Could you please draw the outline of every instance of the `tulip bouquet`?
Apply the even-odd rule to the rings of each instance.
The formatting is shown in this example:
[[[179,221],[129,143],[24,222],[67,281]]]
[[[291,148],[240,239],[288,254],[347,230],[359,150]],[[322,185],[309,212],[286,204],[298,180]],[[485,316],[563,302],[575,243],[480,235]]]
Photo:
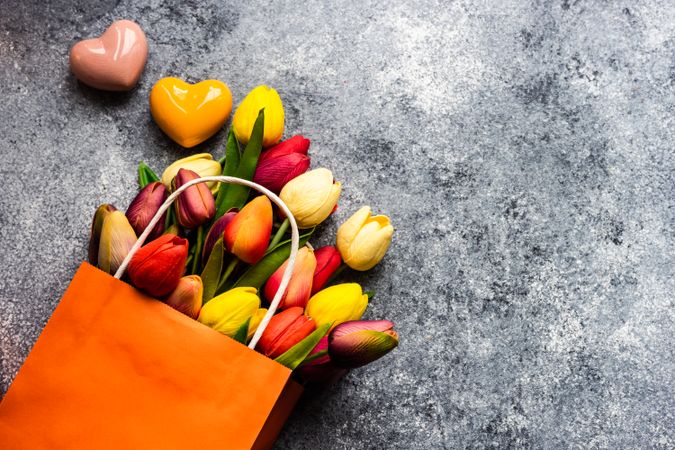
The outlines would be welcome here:
[[[252,181],[277,194],[290,211],[301,231],[300,243],[290,281],[273,316],[257,342],[256,350],[294,371],[298,379],[307,382],[331,382],[341,377],[350,369],[362,366],[379,358],[397,346],[399,338],[388,320],[361,320],[372,294],[356,283],[332,284],[333,279],[346,267],[359,271],[371,269],[382,259],[391,241],[393,229],[387,216],[372,214],[369,207],[363,206],[338,228],[335,245],[314,249],[309,241],[317,229],[336,209],[342,186],[325,167],[310,170],[310,140],[298,134],[281,142],[284,129],[284,109],[277,91],[260,85],[242,101],[234,115],[223,158],[218,160],[206,152],[178,160],[165,169],[160,177],[142,161],[138,169],[140,190],[124,213],[109,204],[100,205],[94,215],[89,246],[89,261],[108,273],[114,274],[169,195],[186,184],[201,177],[224,175]],[[288,236],[289,219],[275,209],[267,196],[253,194],[248,186],[205,182],[188,186],[151,230],[146,242],[131,258],[126,271],[126,281],[184,314],[245,345],[252,339],[281,283],[291,252],[291,240]]]

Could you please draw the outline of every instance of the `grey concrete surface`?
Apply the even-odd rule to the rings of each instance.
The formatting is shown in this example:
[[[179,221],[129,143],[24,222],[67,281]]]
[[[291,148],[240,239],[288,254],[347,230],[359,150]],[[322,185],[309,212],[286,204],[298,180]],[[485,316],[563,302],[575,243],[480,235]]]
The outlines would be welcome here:
[[[378,293],[366,317],[393,319],[401,336],[401,346],[386,359],[353,373],[334,387],[308,392],[280,437],[277,449],[595,448],[675,448],[675,361],[673,297],[675,5],[668,1],[395,1],[369,2],[73,1],[1,0],[0,5],[0,72],[2,81],[0,135],[2,190],[0,197],[0,369],[2,393],[6,391],[80,262],[84,259],[91,213],[103,201],[126,207],[135,193],[135,164],[141,159],[158,169],[189,153],[178,148],[152,122],[148,109],[148,91],[159,77],[173,75],[192,81],[215,77],[229,84],[237,103],[249,89],[263,82],[278,88],[287,108],[287,136],[299,132],[312,139],[312,165],[330,167],[345,186],[339,209],[316,242],[329,242],[338,224],[364,203],[390,215],[397,230],[387,259],[369,274],[345,274]],[[100,34],[113,19],[132,18],[146,30],[151,53],[138,89],[126,94],[107,94],[79,85],[68,72],[68,48],[79,39]],[[222,154],[225,138],[222,132],[196,149]]]

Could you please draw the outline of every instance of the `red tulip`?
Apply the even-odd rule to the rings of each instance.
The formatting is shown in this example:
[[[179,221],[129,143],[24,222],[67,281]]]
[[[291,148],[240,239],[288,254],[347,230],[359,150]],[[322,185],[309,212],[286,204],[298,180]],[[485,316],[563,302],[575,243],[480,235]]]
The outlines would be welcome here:
[[[141,190],[130,204],[126,212],[126,216],[137,235],[140,235],[148,225],[151,220],[168,196],[165,186],[159,182],[151,182]],[[152,240],[159,236],[163,233],[166,213],[164,214],[148,237],[148,241]]]
[[[309,140],[300,135],[296,135],[270,148],[261,154],[253,179],[253,181],[265,187],[278,194],[286,183],[307,171],[310,164],[310,159],[307,155],[308,149],[310,144]]]
[[[186,189],[177,199],[175,208],[179,224],[186,228],[191,229],[196,227],[211,219],[215,213],[215,202],[213,196],[206,183],[199,183]],[[174,191],[183,185],[190,181],[201,177],[195,171],[180,168],[171,185]]]
[[[301,377],[304,381],[316,383],[332,383],[343,377],[348,371],[348,369],[337,367],[333,364],[328,354],[323,355],[309,362],[303,364],[297,369]],[[310,357],[322,351],[327,351],[328,347],[328,337],[324,336],[319,342],[309,355]]]
[[[127,269],[128,273],[133,285],[155,297],[162,297],[173,291],[178,285],[183,274],[188,252],[188,241],[175,235],[165,234],[140,248],[132,258]]]
[[[206,236],[202,252],[202,263],[204,266],[207,262],[213,248],[218,239],[222,237],[225,229],[230,222],[236,215],[236,210],[234,210],[226,213],[217,220],[215,222],[211,227]]]
[[[337,249],[333,246],[325,246],[315,251],[316,262],[317,262],[313,278],[311,295],[315,294],[323,288],[335,271],[339,268],[342,263],[341,257]]]
[[[262,195],[255,198],[243,207],[241,211],[231,220],[225,229],[224,234],[224,240],[227,250],[248,264],[255,264],[264,256],[270,239],[273,219],[273,214],[271,202],[266,196]]]
[[[307,247],[302,247],[298,252],[291,279],[278,307],[279,309],[283,309],[296,306],[304,308],[311,295],[312,285],[312,280],[317,262],[313,251]],[[266,284],[264,290],[264,294],[267,300],[271,303],[279,287],[282,278],[288,264],[288,259],[271,275]]]
[[[303,308],[299,307],[292,307],[281,312],[273,316],[263,333],[257,347],[263,354],[273,359],[281,355],[310,334],[315,330],[315,323],[310,317],[303,315]]]

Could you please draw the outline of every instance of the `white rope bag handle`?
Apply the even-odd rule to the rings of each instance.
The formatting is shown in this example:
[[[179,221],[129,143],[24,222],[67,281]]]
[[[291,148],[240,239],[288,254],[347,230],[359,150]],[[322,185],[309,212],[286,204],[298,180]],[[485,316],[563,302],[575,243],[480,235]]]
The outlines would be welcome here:
[[[282,276],[281,282],[266,314],[259,325],[248,347],[254,349],[264,331],[275,312],[289,284],[293,271],[297,254],[299,250],[299,232],[295,218],[285,203],[273,192],[258,184],[244,179],[228,176],[208,176],[192,180],[183,185],[171,194],[161,206],[134,244],[114,275],[116,279],[121,279],[130,261],[136,252],[143,244],[162,216],[182,192],[193,185],[204,182],[219,182],[243,185],[254,189],[265,195],[283,211],[289,221],[291,229],[291,252],[288,260],[288,264]]]

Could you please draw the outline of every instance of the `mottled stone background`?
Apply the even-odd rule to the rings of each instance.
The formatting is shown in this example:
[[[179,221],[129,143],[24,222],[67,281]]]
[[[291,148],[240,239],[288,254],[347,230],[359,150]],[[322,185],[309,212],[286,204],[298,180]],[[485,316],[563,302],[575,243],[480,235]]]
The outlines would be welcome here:
[[[152,123],[147,103],[150,86],[161,76],[178,76],[193,82],[212,77],[228,82],[237,103],[254,85],[265,83],[277,87],[287,108],[287,135],[302,133],[312,139],[313,167],[328,166],[345,185],[339,210],[322,232],[320,241],[329,242],[337,224],[365,203],[391,216],[398,232],[385,261],[368,274],[345,274],[377,292],[366,317],[394,319],[401,337],[400,347],[386,359],[353,373],[332,388],[307,393],[279,440],[278,449],[601,448],[675,448],[675,361],[673,297],[675,4],[669,1],[404,1],[360,2],[86,1],[1,0],[0,5],[0,70],[2,86],[0,133],[2,192],[0,196],[0,370],[2,393],[8,387],[84,256],[91,214],[102,201],[125,207],[135,194],[135,165],[142,159],[159,170],[185,153]],[[133,18],[146,30],[151,54],[138,89],[126,94],[102,93],[78,84],[68,71],[67,53],[76,40],[100,34],[113,19]],[[226,134],[220,133],[196,149],[222,154]]]

